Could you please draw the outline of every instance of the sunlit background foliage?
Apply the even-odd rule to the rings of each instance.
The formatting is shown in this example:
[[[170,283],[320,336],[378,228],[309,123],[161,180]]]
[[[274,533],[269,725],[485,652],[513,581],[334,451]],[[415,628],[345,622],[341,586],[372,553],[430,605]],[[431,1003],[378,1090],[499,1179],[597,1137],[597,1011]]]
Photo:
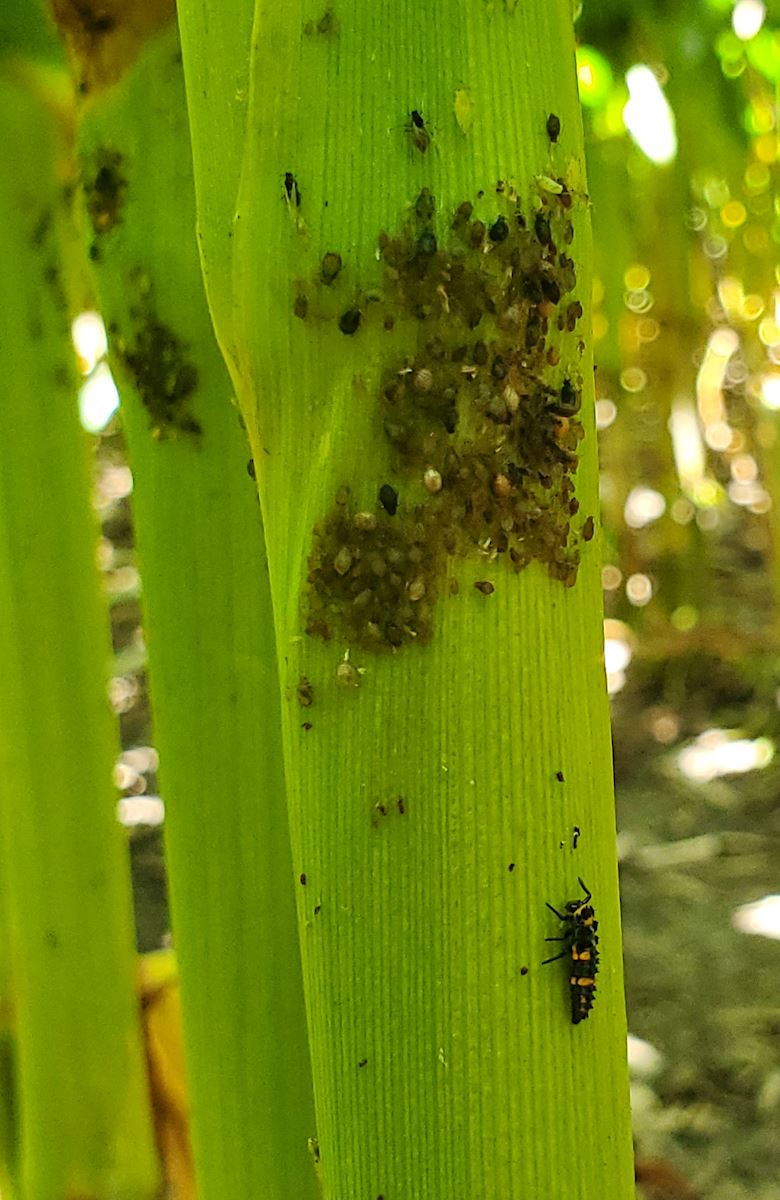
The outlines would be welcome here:
[[[645,0],[641,3],[587,0],[579,19],[578,73],[586,135],[596,254],[594,331],[602,504],[606,671],[613,712],[638,1175],[645,1197],[773,1198],[779,1195],[776,1127],[780,1111],[780,925],[778,768],[775,757],[780,725],[777,592],[780,585],[780,204],[777,102],[780,79],[780,4],[755,0]],[[149,950],[167,939],[164,879],[158,840],[165,809],[156,794],[157,755],[150,743],[139,598],[141,584],[131,545],[132,474],[123,462],[117,392],[105,360],[106,336],[98,315],[85,313],[72,330],[84,378],[80,401],[83,422],[98,440],[96,501],[104,526],[100,556],[114,615],[115,669],[111,692],[126,747],[116,768],[121,820],[133,830],[139,946]]]

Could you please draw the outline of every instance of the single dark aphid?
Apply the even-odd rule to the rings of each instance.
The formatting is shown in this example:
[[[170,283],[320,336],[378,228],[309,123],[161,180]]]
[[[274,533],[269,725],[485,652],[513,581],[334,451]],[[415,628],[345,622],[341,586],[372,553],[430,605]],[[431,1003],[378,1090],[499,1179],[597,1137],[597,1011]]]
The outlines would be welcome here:
[[[418,220],[425,223],[429,222],[433,219],[435,212],[435,199],[429,188],[424,187],[419,194],[415,203],[415,214]]]
[[[307,877],[305,873],[301,873],[299,877],[300,884],[303,886],[307,886]]]
[[[549,405],[549,410],[556,415],[564,417],[573,417],[579,412],[581,405],[581,396],[569,379],[565,379],[560,390],[559,397]]]
[[[562,405],[571,410],[571,415],[579,411],[581,402],[581,397],[569,379],[565,379],[561,388],[560,399]]]
[[[409,134],[412,145],[422,154],[426,153],[431,143],[432,137],[430,129],[426,123],[420,111],[416,109],[411,111],[409,115],[410,118],[404,129]]]
[[[340,272],[343,264],[340,254],[333,252],[327,252],[323,257],[320,270],[322,281],[327,285],[331,285]]]
[[[250,458],[247,463],[247,472],[251,479],[256,480],[256,473],[254,459]]]
[[[491,241],[495,243],[500,243],[506,240],[509,234],[509,226],[505,217],[501,214],[489,228],[488,232],[488,236]]]
[[[556,780],[559,782],[564,782],[564,776],[563,771],[559,770],[556,773]]]
[[[592,540],[595,532],[595,524],[593,516],[588,516],[583,525],[582,534],[583,540],[586,542]]]
[[[361,320],[361,313],[359,309],[348,309],[340,318],[338,323],[340,331],[346,335],[353,335],[359,327]]]
[[[573,828],[572,849],[576,850],[578,846],[578,842],[581,835],[581,831],[579,827],[575,825]]]
[[[546,128],[548,137],[551,143],[557,143],[561,128],[560,118],[556,114],[552,113],[547,117]]]
[[[528,973],[529,969],[527,966],[523,966],[520,970],[520,975],[525,977]]]
[[[396,514],[398,506],[398,492],[389,484],[385,483],[380,488],[378,495],[379,502],[388,514],[392,516]]]
[[[417,244],[418,253],[425,256],[430,256],[436,253],[437,249],[437,240],[435,234],[430,230],[425,230],[418,239]]]
[[[547,218],[540,212],[535,215],[534,228],[535,235],[540,244],[547,246],[551,245],[552,239],[550,224]]]
[[[300,207],[301,201],[301,193],[296,178],[289,170],[284,177],[284,185],[288,203],[293,204],[297,207]]]
[[[493,583],[485,580],[486,581],[477,581],[474,585],[476,589],[486,596],[493,594],[495,590],[495,587]]]
[[[574,1025],[586,1020],[592,1007],[595,991],[595,980],[599,962],[597,929],[599,925],[590,902],[592,894],[581,879],[577,879],[585,894],[583,898],[566,902],[563,914],[546,901],[546,905],[566,927],[566,931],[560,937],[546,938],[545,941],[557,941],[567,943],[560,954],[544,961],[542,966],[568,956],[572,964],[569,979],[571,1001],[571,1018]]]

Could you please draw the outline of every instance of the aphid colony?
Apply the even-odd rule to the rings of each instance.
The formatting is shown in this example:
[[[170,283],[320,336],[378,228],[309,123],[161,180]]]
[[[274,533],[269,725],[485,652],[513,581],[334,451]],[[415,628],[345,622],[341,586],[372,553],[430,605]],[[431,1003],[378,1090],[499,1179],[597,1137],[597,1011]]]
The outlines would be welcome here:
[[[148,413],[153,436],[162,438],[179,433],[197,435],[201,433],[201,426],[192,413],[192,400],[198,385],[198,371],[186,353],[187,347],[179,340],[171,329],[160,321],[153,310],[150,296],[144,292],[144,280],[135,280],[145,299],[130,308],[130,316],[134,323],[134,341],[130,345],[115,323],[109,323],[109,332],[115,352],[132,378],[140,399]]]
[[[122,154],[109,146],[98,146],[95,150],[92,163],[85,167],[83,182],[84,205],[96,237],[89,255],[94,259],[99,258],[98,238],[111,231],[121,220],[128,182],[123,173],[124,167]]]
[[[571,1020],[575,1025],[588,1018],[593,1002],[596,989],[595,982],[599,962],[597,929],[598,923],[590,902],[592,895],[580,877],[578,881],[585,894],[583,898],[566,902],[563,914],[547,902],[547,906],[566,927],[562,936],[545,938],[549,941],[565,942],[565,948],[557,955],[544,961],[543,965],[565,958],[569,958],[570,966],[569,982],[571,1001]]]
[[[342,276],[326,283],[329,294],[344,288],[345,305],[335,323],[342,334],[361,338],[369,328],[388,338],[377,398],[384,434],[391,449],[390,483],[377,479],[376,492],[355,499],[345,486],[331,512],[317,525],[309,564],[308,633],[375,648],[424,642],[432,634],[432,614],[448,556],[481,556],[488,564],[503,556],[518,571],[537,559],[552,577],[569,587],[576,581],[580,541],[592,536],[592,521],[574,523],[579,507],[573,488],[582,429],[579,419],[581,384],[577,365],[585,344],[570,338],[583,312],[575,293],[575,263],[566,251],[574,236],[570,212],[573,197],[561,179],[553,192],[540,189],[533,217],[527,220],[510,185],[500,181],[492,198],[476,197],[484,221],[471,201],[461,203],[447,221],[437,220],[435,199],[427,187],[418,194],[401,234],[380,234],[378,248],[383,267],[382,286],[358,301]],[[316,316],[324,276],[320,268],[310,285],[308,312]],[[394,331],[403,327],[403,353],[393,352]],[[410,320],[416,330],[416,351],[408,353]]]

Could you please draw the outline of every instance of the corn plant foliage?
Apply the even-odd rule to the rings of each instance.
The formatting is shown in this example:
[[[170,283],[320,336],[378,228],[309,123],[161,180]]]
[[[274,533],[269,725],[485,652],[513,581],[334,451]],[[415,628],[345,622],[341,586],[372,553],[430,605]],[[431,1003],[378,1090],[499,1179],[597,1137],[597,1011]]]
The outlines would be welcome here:
[[[118,69],[108,43],[124,44],[122,14],[95,39],[68,41],[101,54],[75,71],[86,97],[79,140],[88,242],[127,408],[155,719],[169,814],[169,861],[192,1104],[193,1143],[201,1197],[331,1197],[629,1197],[632,1188],[608,720],[603,680],[592,366],[588,337],[591,249],[569,6],[562,0],[396,0],[238,4],[220,12],[203,0],[181,0],[178,11],[191,135],[184,126],[177,43],[151,13],[133,64]],[[100,676],[94,629],[91,658],[42,660],[40,630],[85,629],[65,603],[40,600],[37,644],[9,581],[25,547],[8,503],[4,594],[15,682],[29,656],[53,677],[47,705],[79,693],[95,730],[87,769],[96,782],[111,764],[110,727],[96,705]],[[87,562],[90,532],[40,508],[40,471],[71,487],[75,420],[55,429],[23,391],[22,449],[8,478],[46,530],[45,553]],[[572,1024],[568,961],[541,966],[559,927],[544,901],[560,909],[580,893],[579,876],[592,891],[602,937],[598,997],[588,1020]],[[127,960],[126,887],[118,861],[106,877],[108,919],[118,976]],[[65,1145],[83,1162],[94,1152],[65,1126],[49,1152],[30,1141],[29,1169],[61,1172]],[[98,1005],[114,987],[116,1028],[127,1032],[128,994],[113,975],[95,993]],[[116,1154],[138,1196],[148,1184],[149,1157]],[[15,874],[31,868],[38,813],[6,891],[13,929]],[[39,1074],[28,1103],[52,1119],[58,1095]],[[231,389],[248,435],[263,513],[263,537]],[[32,1018],[19,1052],[37,1064],[47,1040]],[[217,358],[197,274],[198,249],[215,331],[230,379]],[[48,368],[19,324],[33,375]],[[143,1150],[147,1129],[137,1104],[128,1123]],[[40,798],[54,785],[49,775],[22,780]],[[48,929],[31,906],[32,946]],[[123,1076],[136,1100],[137,1057]],[[93,836],[118,837],[96,815]],[[86,612],[98,613],[79,574]]]
[[[0,283],[5,324],[1,346],[5,387],[0,426],[0,658],[3,664],[0,697],[4,940],[4,1015],[11,1018],[15,1050],[5,1054],[5,1107],[13,1109],[15,1124],[5,1149],[3,1193],[43,1200],[79,1195],[151,1198],[158,1184],[135,995],[128,863],[115,811],[111,772],[117,751],[116,732],[107,699],[108,628],[95,565],[96,530],[90,504],[89,460],[76,409],[60,236],[62,130],[55,117],[56,106],[32,71],[4,69],[0,90],[0,125],[9,163],[0,187],[0,240],[4,267]]]
[[[134,483],[134,515],[144,594],[155,737],[160,753],[174,934],[179,955],[197,1178],[200,1197],[313,1194],[316,1183],[307,1142],[315,1133],[281,754],[273,626],[261,521],[255,485],[247,470],[250,452],[206,308],[194,231],[194,198],[180,55],[175,26],[149,44],[118,84],[87,106],[80,125],[80,155],[90,251],[120,387]]]
[[[608,723],[601,664],[599,561],[587,522],[596,509],[596,468],[586,314],[556,325],[561,308],[552,291],[549,348],[560,352],[532,371],[557,393],[573,380],[582,400],[576,518],[570,524],[581,557],[575,583],[567,554],[511,564],[491,525],[480,539],[474,504],[527,495],[521,482],[488,463],[507,463],[499,416],[488,438],[453,378],[455,361],[486,382],[465,311],[470,293],[503,304],[500,281],[487,286],[481,272],[501,261],[501,225],[521,213],[537,244],[550,245],[536,216],[559,221],[560,180],[570,202],[577,289],[567,299],[588,308],[590,248],[569,12],[562,4],[386,4],[257,6],[240,184],[226,171],[224,211],[234,202],[230,319],[213,307],[254,450],[265,522],[281,675],[288,792],[323,1172],[327,1195],[630,1195],[628,1119]],[[544,967],[545,898],[560,906],[575,894],[583,875],[598,904],[603,950],[598,1001],[588,1023],[570,1024],[566,965]],[[180,5],[191,125],[198,141],[210,118],[200,88],[204,51],[187,32],[202,22],[203,5]],[[598,1114],[573,1156],[565,1114],[581,1109],[585,1097]],[[458,215],[467,203],[466,283],[452,283]],[[445,374],[463,426],[449,443],[443,384]],[[500,334],[491,315],[484,321],[488,371],[494,366]],[[217,272],[223,249],[203,243],[206,273]],[[209,70],[227,80],[232,65],[210,58]],[[474,489],[465,497],[455,476],[462,465]],[[475,441],[487,478],[473,480]],[[560,117],[560,137],[550,141],[549,114]],[[196,185],[206,195],[205,170],[196,157]]]

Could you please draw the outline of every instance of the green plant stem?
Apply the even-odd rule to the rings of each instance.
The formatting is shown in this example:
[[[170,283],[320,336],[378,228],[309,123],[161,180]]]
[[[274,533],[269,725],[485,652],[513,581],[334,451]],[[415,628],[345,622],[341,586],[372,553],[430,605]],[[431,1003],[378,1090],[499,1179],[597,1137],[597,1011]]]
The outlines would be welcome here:
[[[249,48],[254,12],[254,0],[232,0],[228,20],[223,9],[210,4],[189,4],[178,6],[180,34],[188,79],[188,93],[196,96],[199,119],[191,128],[191,151],[195,169],[195,185],[197,193],[197,227],[204,283],[212,312],[220,314],[215,323],[227,361],[234,362],[236,353],[232,331],[231,284],[235,206],[244,148],[245,126],[249,92]]]
[[[0,128],[9,164],[0,185],[0,300],[4,317],[2,348],[5,391],[0,420],[0,764],[2,775],[3,872],[10,936],[18,1078],[19,1195],[26,1200],[78,1198],[140,1200],[156,1195],[158,1179],[133,978],[133,937],[126,847],[115,813],[111,774],[117,751],[116,727],[107,702],[108,627],[95,563],[96,529],[90,506],[90,474],[85,437],[79,428],[58,242],[60,134],[52,112],[30,86],[31,75],[15,81],[8,73],[0,85]]]
[[[142,577],[156,747],[160,749],[173,925],[180,969],[193,1141],[199,1200],[278,1200],[315,1195],[317,1184],[307,1142],[315,1130],[284,786],[273,625],[261,520],[255,485],[246,470],[250,452],[210,321],[200,276],[187,119],[176,30],[150,42],[121,83],[90,106],[80,128],[80,150],[88,197],[91,178],[106,146],[121,154],[118,172],[126,182],[118,222],[106,235],[94,234],[100,252],[96,274],[102,311],[109,327],[134,478],[133,510]],[[149,385],[150,373],[163,391],[171,382],[155,366],[175,358],[180,372],[198,377],[186,410],[201,432],[160,419],[162,395]],[[137,354],[152,329],[162,330],[147,361]]]
[[[258,465],[277,629],[295,870],[307,879],[298,895],[324,1183],[327,1197],[574,1197],[631,1196],[630,1143],[608,719],[601,660],[600,566],[595,545],[585,545],[576,588],[564,589],[533,564],[519,576],[479,554],[449,564],[461,594],[439,598],[430,644],[371,653],[339,633],[329,643],[305,636],[308,560],[345,484],[357,509],[387,520],[375,500],[381,482],[403,478],[397,452],[388,448],[376,399],[384,373],[428,352],[415,314],[399,319],[390,337],[365,296],[384,283],[375,252],[381,233],[402,229],[424,186],[437,198],[442,243],[456,206],[515,187],[528,213],[538,175],[561,173],[581,191],[582,146],[568,5],[540,0],[504,4],[345,0],[322,29],[323,6],[258,4],[244,165],[236,215],[231,321],[222,343],[234,338],[239,361],[231,363]],[[560,904],[575,894],[580,873],[593,890],[601,920],[603,960],[598,1003],[588,1024],[570,1025],[563,967],[539,967],[551,929],[544,900]],[[584,514],[595,512],[597,473],[589,360],[577,361],[576,336],[563,343],[566,370],[581,370],[586,413],[577,490]],[[575,206],[578,295],[587,309],[591,252],[585,205]],[[324,253],[340,253],[345,266],[331,294],[317,282]],[[340,688],[335,675],[346,652],[361,675],[359,688]],[[353,335],[339,330],[338,317],[360,304],[364,323]],[[456,118],[456,95],[466,89],[474,117],[467,131]],[[550,111],[561,117],[561,141],[551,153],[544,127]],[[587,1106],[587,1132],[573,1149],[570,1117]],[[415,144],[413,109],[429,123],[425,151]],[[303,713],[294,695],[303,678],[316,699]],[[190,89],[190,122],[207,120],[199,95]],[[496,593],[486,599],[472,584],[493,579]],[[584,831],[575,852],[572,826]]]

